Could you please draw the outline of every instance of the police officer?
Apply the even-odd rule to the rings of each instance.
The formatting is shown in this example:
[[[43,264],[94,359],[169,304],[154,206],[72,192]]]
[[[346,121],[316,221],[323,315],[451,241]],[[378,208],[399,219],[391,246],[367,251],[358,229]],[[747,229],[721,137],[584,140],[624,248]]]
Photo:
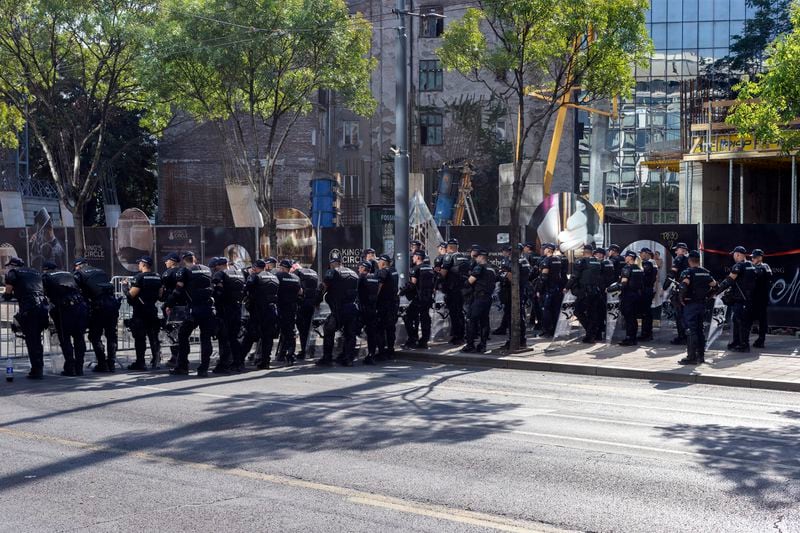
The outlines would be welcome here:
[[[359,277],[358,286],[358,296],[360,318],[367,340],[368,353],[363,362],[366,365],[374,365],[378,347],[377,312],[377,306],[379,286],[379,281],[376,275],[372,273],[372,266],[370,262],[366,261],[362,261],[359,265],[358,270]]]
[[[511,307],[511,264],[512,246],[505,246],[502,251],[503,257],[501,261],[498,280],[499,290],[499,300],[503,307],[503,316],[500,324],[495,330],[491,331],[491,335],[505,335],[510,327]],[[524,321],[522,327],[524,330]]]
[[[732,351],[746,353],[750,351],[749,337],[752,324],[751,313],[752,299],[756,281],[756,270],[752,263],[747,260],[747,250],[741,246],[736,246],[732,253],[735,262],[729,275],[719,285],[717,291],[721,293],[729,289],[729,297],[724,299],[731,304],[731,319],[733,324],[732,333],[732,340],[727,347]]]
[[[84,297],[88,301],[90,310],[89,320],[88,337],[96,357],[97,362],[93,369],[94,372],[114,372],[116,364],[117,332],[120,302],[115,296],[113,286],[108,275],[101,269],[90,266],[85,258],[77,258],[73,263],[75,270],[74,275],[77,283]],[[101,337],[105,336],[107,344],[107,355]]]
[[[242,346],[242,358],[248,354],[253,344],[257,344],[259,350],[257,368],[263,370],[269,369],[273,342],[277,328],[277,308],[279,284],[278,278],[266,268],[267,264],[265,260],[259,259],[254,262],[245,284],[246,300],[249,317],[246,334]]]
[[[410,245],[409,250],[411,255],[412,254],[418,251],[425,251],[424,248],[424,244],[420,241],[415,239],[415,240],[410,241]]]
[[[359,328],[357,307],[359,277],[354,271],[341,265],[341,259],[337,256],[332,256],[329,261],[330,267],[323,278],[324,296],[330,308],[331,312],[324,324],[323,355],[315,364],[319,366],[331,366],[333,362],[333,353],[336,330],[342,330],[343,340],[343,352],[336,360],[343,366],[352,366],[355,357],[356,337]],[[384,255],[379,258],[379,264],[383,265],[387,263],[389,257]],[[380,291],[379,293],[379,307],[380,305]]]
[[[399,278],[397,271],[391,264],[391,257],[385,254],[378,257],[379,270],[376,274],[379,281],[379,286],[377,306],[378,320],[378,359],[390,359],[394,357],[394,350],[396,331],[397,316],[399,304],[398,290]]]
[[[88,323],[88,307],[72,274],[68,272],[60,270],[54,262],[47,261],[42,265],[43,273],[42,277],[43,291],[50,303],[50,314],[58,334],[59,342],[64,358],[64,368],[60,375],[67,376],[83,375],[83,367],[86,348],[84,337]]]
[[[688,268],[681,273],[679,284],[679,295],[682,304],[687,336],[687,356],[680,360],[678,364],[689,365],[695,365],[704,363],[705,341],[703,319],[706,301],[709,296],[709,289],[717,285],[707,269],[700,267],[700,255],[698,251],[694,250],[687,254]]]
[[[469,267],[469,257],[459,252],[459,243],[457,239],[450,239],[447,243],[447,253],[442,262],[440,273],[445,293],[445,303],[449,314],[451,329],[450,345],[458,345],[463,342],[465,333],[464,302],[463,287],[468,275]]]
[[[585,335],[581,342],[590,344],[595,342],[599,328],[598,323],[600,318],[604,313],[602,295],[602,264],[594,257],[592,244],[586,244],[583,248],[583,257],[575,262],[572,276],[567,283],[565,291],[570,290],[576,298],[575,305],[575,314],[585,331]]]
[[[183,264],[178,273],[176,288],[172,295],[173,301],[183,296],[188,302],[188,316],[181,324],[178,333],[179,354],[176,367],[169,372],[173,375],[189,375],[189,369],[190,337],[193,331],[199,327],[200,331],[200,340],[201,362],[197,370],[197,377],[208,377],[211,355],[213,350],[212,338],[216,333],[216,319],[214,310],[212,272],[207,266],[197,263],[194,252],[188,251],[182,255]]]
[[[556,247],[554,243],[544,243],[542,247],[544,253],[539,266],[539,275],[534,289],[539,293],[539,299],[542,311],[542,331],[539,337],[553,337],[555,330],[562,300],[564,283],[562,256],[554,254]]]
[[[163,326],[165,331],[169,333],[173,330],[169,328],[177,327],[172,324],[168,324],[167,319],[171,311],[166,302],[170,301],[177,284],[177,276],[180,266],[180,258],[177,253],[171,252],[166,255],[163,259],[165,269],[161,274],[162,288],[161,301],[165,303],[161,306],[164,319]],[[177,357],[179,352],[177,343],[170,346],[171,356],[166,366],[173,367],[177,364]],[[173,305],[185,306],[186,302],[181,300],[177,300],[173,298]]]
[[[20,258],[13,257],[4,265],[10,268],[5,276],[5,291],[2,298],[7,301],[16,299],[19,305],[19,312],[14,318],[20,329],[25,341],[31,366],[31,370],[27,376],[30,379],[43,379],[43,356],[42,333],[48,326],[48,302],[44,294],[41,274],[36,270],[26,267],[24,262]]]
[[[412,266],[409,278],[409,282],[404,292],[409,301],[404,318],[404,323],[408,338],[404,346],[411,348],[427,348],[431,332],[431,319],[430,310],[433,303],[435,284],[435,274],[432,267],[428,262],[424,251],[418,250],[412,254]]]
[[[688,248],[685,243],[679,242],[673,248],[675,254],[670,271],[667,273],[667,277],[664,282],[662,288],[664,290],[668,289],[671,285],[677,285],[680,274],[688,268]],[[673,290],[670,300],[675,312],[677,333],[676,337],[670,341],[670,344],[677,345],[685,344],[687,340],[685,325],[685,321],[683,317],[683,307],[680,303],[680,298],[677,290]]]
[[[279,281],[278,302],[278,310],[280,337],[277,355],[279,360],[285,360],[287,365],[295,365],[296,338],[295,333],[295,326],[298,302],[302,297],[302,287],[299,277],[291,272],[293,261],[289,259],[280,260],[279,266],[275,274]]]
[[[624,340],[618,344],[622,346],[633,346],[637,344],[637,336],[638,324],[637,319],[639,311],[643,284],[643,270],[636,264],[637,254],[632,249],[625,253],[625,263],[622,268],[619,281],[609,287],[608,291],[621,290],[620,305],[620,310],[625,322],[626,336]]]
[[[138,260],[138,274],[135,275],[130,283],[123,282],[124,294],[133,311],[129,324],[129,328],[133,337],[136,356],[136,361],[128,366],[128,370],[147,371],[145,357],[146,343],[149,341],[152,358],[151,363],[152,370],[158,368],[160,357],[160,343],[159,338],[160,322],[156,305],[160,296],[162,288],[161,277],[152,270],[153,259],[147,255]]]
[[[541,321],[542,317],[541,308],[537,292],[533,289],[533,285],[539,277],[539,265],[542,257],[536,251],[535,244],[528,242],[523,246],[523,253],[527,260],[530,268],[530,272],[528,282],[528,300],[530,301],[531,309],[529,324],[532,329],[541,329]]]
[[[620,277],[622,269],[625,263],[624,259],[621,255],[621,247],[616,244],[612,244],[608,247],[606,257],[612,264],[614,268],[614,281],[616,282]]]
[[[444,292],[444,288],[442,284],[443,278],[441,272],[442,266],[447,253],[447,243],[443,241],[438,244],[437,250],[438,254],[434,259],[433,264],[434,273],[436,274],[436,289]]]
[[[773,275],[770,266],[763,261],[764,252],[760,249],[754,249],[751,254],[751,259],[752,263],[755,268],[755,285],[753,290],[752,305],[752,321],[758,323],[758,337],[753,344],[754,347],[760,348],[764,347],[765,338],[768,331],[767,309],[769,301],[769,295],[772,284]]]
[[[643,285],[641,294],[640,309],[639,313],[641,320],[641,334],[638,340],[649,341],[653,340],[653,319],[652,304],[655,293],[655,289],[658,278],[658,268],[653,258],[653,253],[651,249],[644,247],[640,251],[641,266],[643,273]]]
[[[597,331],[595,337],[597,340],[604,339],[606,335],[607,301],[606,291],[612,284],[616,282],[614,266],[610,260],[606,258],[606,250],[600,247],[594,248],[593,256],[601,263],[601,297],[600,314],[597,321]]]
[[[461,351],[467,353],[475,352],[482,353],[486,351],[486,344],[488,340],[490,331],[489,320],[489,315],[491,308],[491,300],[497,278],[497,274],[494,268],[488,262],[488,250],[479,250],[475,256],[476,264],[472,270],[467,282],[472,291],[471,300],[466,331],[466,343]],[[477,347],[475,343],[476,337],[478,341]]]
[[[241,309],[245,291],[245,277],[242,271],[229,264],[228,259],[224,257],[217,257],[208,266],[213,270],[212,279],[215,307],[218,320],[218,335],[219,359],[212,372],[223,374],[231,371],[242,372],[245,368],[245,358],[239,337],[242,323],[242,313]]]
[[[519,261],[519,313],[520,318],[519,343],[522,348],[526,345],[525,316],[525,303],[529,297],[529,289],[530,266],[525,256],[520,254]],[[505,266],[501,266],[499,275],[500,293],[500,300],[507,299],[508,304],[504,303],[503,323],[507,325],[509,338],[503,346],[504,349],[509,349],[511,345],[510,339],[511,331],[511,327],[512,293],[511,286],[514,282],[512,266],[509,261]]]
[[[294,272],[300,280],[302,291],[302,299],[298,307],[297,313],[296,324],[300,340],[300,351],[297,355],[297,359],[304,360],[306,357],[306,351],[310,329],[312,324],[318,292],[319,282],[319,278],[316,272],[309,268],[297,267]]]
[[[370,263],[371,273],[376,273],[379,269],[376,252],[373,248],[366,248],[363,252],[363,256],[364,256],[363,260]]]

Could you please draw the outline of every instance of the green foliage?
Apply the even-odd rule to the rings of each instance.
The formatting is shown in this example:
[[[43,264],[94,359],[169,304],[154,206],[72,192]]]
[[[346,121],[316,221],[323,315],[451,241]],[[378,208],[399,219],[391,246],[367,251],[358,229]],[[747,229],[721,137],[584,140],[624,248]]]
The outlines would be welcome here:
[[[18,135],[24,125],[24,118],[18,109],[0,102],[0,148],[18,148]]]
[[[73,213],[76,225],[76,253],[83,253],[82,210],[95,193],[108,121],[112,108],[137,108],[146,98],[139,86],[134,66],[143,49],[141,38],[144,28],[151,26],[157,0],[0,0],[0,92],[0,100],[13,108],[26,119],[33,137],[42,149],[50,176],[63,202]]]
[[[587,99],[629,94],[634,84],[632,66],[645,63],[650,50],[645,24],[646,0],[488,0],[482,3],[482,9],[469,8],[463,18],[450,24],[444,34],[444,45],[438,52],[446,68],[458,71],[471,79],[514,91],[529,87],[537,90],[550,91],[557,101],[565,91],[579,82]],[[591,28],[592,39],[587,38]]]
[[[758,142],[779,143],[786,152],[795,151],[800,145],[800,131],[787,127],[788,123],[800,116],[800,85],[797,81],[800,77],[800,4],[795,3],[792,7],[791,14],[792,31],[779,37],[769,45],[766,52],[767,58],[765,62],[766,72],[758,76],[756,80],[744,82],[737,86],[738,93],[737,104],[725,121],[737,128],[740,133],[753,135]]]
[[[754,10],[753,16],[746,21],[741,35],[734,36],[730,49],[730,54],[721,61],[722,65],[736,72],[743,72],[754,76],[762,71],[765,52],[769,44],[780,35],[791,30],[790,12],[791,0],[747,0],[747,5]]]

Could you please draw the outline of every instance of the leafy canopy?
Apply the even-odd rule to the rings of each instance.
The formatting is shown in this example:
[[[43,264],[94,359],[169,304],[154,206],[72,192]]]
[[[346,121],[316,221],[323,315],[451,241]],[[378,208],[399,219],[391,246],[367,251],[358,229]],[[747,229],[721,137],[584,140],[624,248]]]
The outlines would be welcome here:
[[[735,88],[739,91],[736,105],[725,121],[744,134],[751,134],[759,141],[779,143],[786,152],[796,150],[800,145],[800,131],[786,126],[800,116],[800,36],[800,4],[796,3],[792,7],[790,16],[792,31],[779,37],[769,45],[765,64],[766,72],[758,76],[756,80],[743,82]]]
[[[310,97],[318,89],[334,89],[354,111],[368,115],[375,107],[369,88],[369,77],[374,64],[367,58],[371,35],[370,24],[360,16],[351,17],[344,0],[257,0],[247,1],[211,0],[166,0],[162,5],[162,16],[152,33],[153,46],[144,57],[145,83],[174,108],[185,110],[198,120],[224,120],[239,112],[249,113],[263,120],[294,111],[308,112],[312,105]],[[162,120],[170,111],[169,107],[160,106]]]
[[[646,0],[482,0],[480,8],[469,8],[461,20],[449,24],[439,54],[446,68],[459,71],[470,79],[517,94],[529,90],[550,91],[554,101],[575,85],[581,85],[585,100],[616,95],[628,95],[634,84],[632,66],[645,63],[650,50],[650,43],[645,24]]]

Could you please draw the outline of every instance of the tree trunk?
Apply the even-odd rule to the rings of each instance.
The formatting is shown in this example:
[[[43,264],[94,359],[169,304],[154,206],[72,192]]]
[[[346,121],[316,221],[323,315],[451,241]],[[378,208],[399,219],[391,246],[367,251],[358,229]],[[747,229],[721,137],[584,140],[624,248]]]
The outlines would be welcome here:
[[[73,250],[74,254],[74,258],[83,257],[86,252],[84,228],[84,205],[81,203],[70,209],[73,218],[74,228],[74,245]]]

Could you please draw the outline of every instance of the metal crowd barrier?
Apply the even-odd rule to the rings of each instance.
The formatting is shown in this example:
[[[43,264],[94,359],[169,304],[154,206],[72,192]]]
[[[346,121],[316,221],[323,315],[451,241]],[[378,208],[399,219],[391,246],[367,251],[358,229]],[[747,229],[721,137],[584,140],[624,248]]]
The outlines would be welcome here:
[[[18,303],[2,301],[0,305],[0,364],[4,369],[10,361],[16,373],[30,370],[30,364],[24,339],[12,330],[13,319],[19,310]],[[54,327],[50,324],[48,328],[44,330],[42,337],[45,369],[49,368],[50,372],[59,372],[63,366],[63,356]]]

